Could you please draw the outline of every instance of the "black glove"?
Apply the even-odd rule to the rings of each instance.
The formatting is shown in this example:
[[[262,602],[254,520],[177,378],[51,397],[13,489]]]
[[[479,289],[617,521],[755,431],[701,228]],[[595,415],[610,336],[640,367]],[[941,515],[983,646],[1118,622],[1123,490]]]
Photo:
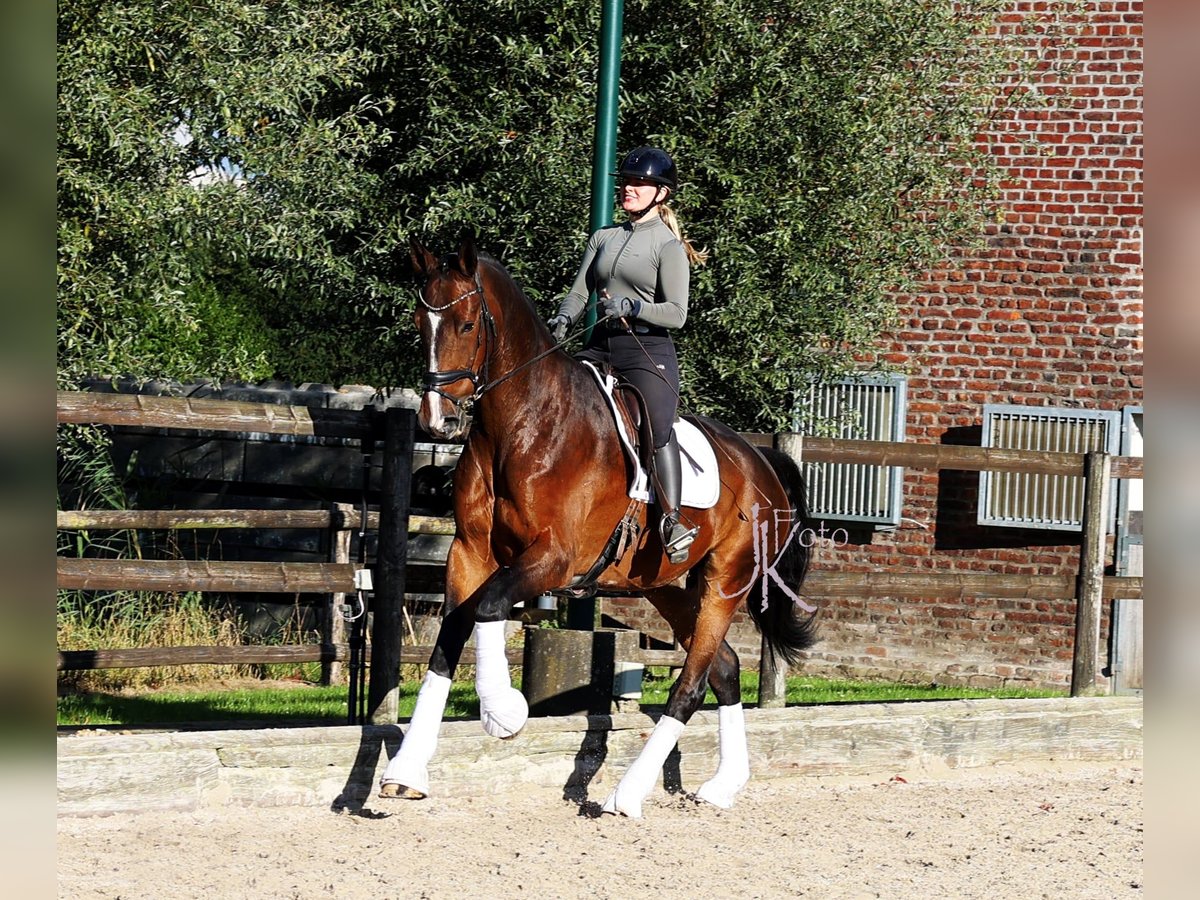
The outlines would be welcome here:
[[[565,339],[571,323],[569,318],[561,314],[557,314],[548,320],[546,324],[550,331],[553,338],[556,343],[562,343]]]
[[[641,308],[641,301],[623,297],[613,297],[605,296],[600,300],[602,309],[606,316],[623,318],[636,317]]]

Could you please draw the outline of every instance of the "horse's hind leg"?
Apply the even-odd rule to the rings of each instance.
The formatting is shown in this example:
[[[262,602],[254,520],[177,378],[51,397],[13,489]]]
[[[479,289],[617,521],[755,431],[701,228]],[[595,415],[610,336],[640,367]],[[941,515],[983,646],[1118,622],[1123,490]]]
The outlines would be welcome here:
[[[697,790],[696,798],[722,808],[731,808],[736,796],[750,779],[749,759],[743,708],[741,701],[740,674],[737,656],[727,642],[723,642],[710,671],[709,682],[718,700],[719,762],[716,774]]]
[[[643,800],[653,788],[663,764],[681,735],[686,723],[702,703],[713,662],[722,647],[736,601],[710,594],[697,609],[694,597],[676,589],[669,592],[657,591],[650,599],[669,621],[688,652],[681,674],[672,688],[665,713],[659,720],[639,755],[603,805],[603,811],[641,818]],[[718,683],[728,699],[731,688],[728,681],[729,667],[724,662],[718,671]]]

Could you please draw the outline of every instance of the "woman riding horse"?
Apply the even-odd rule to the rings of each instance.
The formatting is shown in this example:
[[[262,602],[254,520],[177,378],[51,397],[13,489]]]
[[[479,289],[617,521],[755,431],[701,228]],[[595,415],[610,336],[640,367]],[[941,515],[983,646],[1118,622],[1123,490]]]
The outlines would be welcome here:
[[[557,346],[529,300],[499,263],[479,255],[469,235],[455,254],[439,260],[414,239],[411,258],[424,283],[414,317],[429,363],[418,421],[435,438],[456,438],[468,430],[466,408],[473,403],[469,434],[453,478],[456,533],[448,553],[443,621],[403,744],[382,775],[382,797],[422,798],[429,793],[428,763],[433,757],[453,673],[473,629],[481,725],[491,736],[514,738],[529,716],[524,696],[511,686],[505,653],[505,624],[514,604],[563,587],[595,565],[618,522],[635,510],[639,538],[597,578],[601,590],[640,593],[664,615],[688,654],[664,712],[639,756],[604,803],[604,810],[637,818],[669,752],[711,686],[718,700],[720,761],[716,774],[697,791],[697,798],[727,808],[750,776],[736,653],[724,639],[734,613],[744,603],[774,653],[791,662],[815,639],[811,617],[799,615],[797,591],[807,569],[807,541],[794,539],[803,522],[803,488],[795,463],[782,454],[758,450],[714,420],[693,418],[713,443],[719,463],[720,491],[712,508],[687,511],[698,530],[687,562],[673,562],[647,528],[644,504],[630,502],[626,467],[611,409],[589,371]]]
[[[673,563],[685,560],[698,529],[685,526],[679,517],[682,477],[679,447],[673,428],[678,406],[679,368],[671,331],[683,326],[688,311],[689,263],[704,265],[708,253],[696,249],[682,234],[676,214],[666,203],[677,187],[677,167],[668,153],[653,147],[640,147],[627,154],[618,172],[622,206],[630,221],[601,229],[592,234],[573,285],[547,325],[559,343],[584,311],[590,292],[597,292],[605,317],[579,358],[610,365],[623,379],[633,384],[646,402],[653,434],[655,487],[662,514],[659,526],[662,542]]]

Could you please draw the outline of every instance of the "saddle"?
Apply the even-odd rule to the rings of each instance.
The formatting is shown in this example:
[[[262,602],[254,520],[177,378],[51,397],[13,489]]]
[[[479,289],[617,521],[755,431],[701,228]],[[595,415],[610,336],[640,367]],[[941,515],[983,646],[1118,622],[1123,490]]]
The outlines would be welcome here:
[[[653,463],[653,436],[649,417],[644,398],[634,385],[619,378],[609,365],[598,367],[589,362],[584,362],[592,371],[610,400],[622,442],[638,464],[633,465],[633,485],[629,492],[631,502],[596,560],[586,573],[575,576],[567,587],[549,592],[555,595],[579,599],[592,597],[597,593],[599,576],[607,568],[620,560],[628,548],[636,542],[639,535],[638,510],[650,499],[646,476]]]
[[[611,565],[620,560],[628,548],[637,542],[641,530],[638,522],[640,508],[651,500],[649,474],[653,465],[654,445],[651,423],[644,399],[636,387],[618,378],[609,366],[601,367],[583,360],[609,402],[619,436],[632,470],[628,492],[630,504],[597,559],[586,573],[577,576],[564,588],[550,592],[555,595],[576,598],[585,598],[595,595],[600,574]],[[716,503],[720,489],[715,455],[706,437],[687,419],[677,419],[674,427],[679,442],[684,475],[682,505],[700,509],[709,508]]]
[[[652,471],[654,456],[654,443],[650,418],[643,395],[633,384],[618,378],[613,388],[612,395],[618,416],[624,420],[626,431],[632,445],[633,455],[637,460],[642,471],[648,473]]]

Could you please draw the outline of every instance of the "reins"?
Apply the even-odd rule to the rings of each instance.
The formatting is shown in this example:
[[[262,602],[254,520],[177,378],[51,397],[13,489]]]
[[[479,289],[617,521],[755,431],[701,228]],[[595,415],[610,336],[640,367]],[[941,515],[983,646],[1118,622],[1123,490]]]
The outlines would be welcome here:
[[[423,379],[423,390],[441,396],[463,413],[466,406],[478,400],[483,394],[558,350],[588,327],[584,326],[566,335],[562,341],[553,343],[551,347],[520,364],[504,375],[489,381],[488,374],[492,347],[485,346],[483,363],[478,371],[467,369],[450,370],[442,372],[426,372]],[[475,274],[475,286],[446,303],[435,306],[426,301],[422,292],[418,294],[419,301],[428,310],[438,312],[448,309],[476,294],[480,295],[482,316],[488,333],[478,339],[477,348],[490,337],[493,343],[496,337],[495,321],[490,311],[478,269]],[[469,380],[474,388],[472,394],[462,399],[455,398],[441,388],[446,385],[463,380]],[[607,315],[597,320],[596,326],[614,317]]]
[[[479,371],[464,369],[425,373],[423,391],[437,394],[450,402],[461,415],[465,415],[467,408],[489,391],[563,347],[568,342],[591,327],[595,327],[613,318],[618,318],[651,364],[650,369],[663,381],[676,397],[677,403],[683,403],[679,393],[657,366],[642,342],[625,318],[611,314],[600,317],[592,326],[585,325],[565,335],[562,341],[552,343],[550,348],[532,357],[496,379],[488,380],[489,367],[492,347],[497,336],[495,321],[489,307],[478,269],[474,275],[475,286],[440,306],[435,306],[426,301],[422,292],[418,296],[421,304],[431,311],[438,312],[448,309],[476,294],[480,295],[482,316],[486,333],[478,336],[476,352],[482,344],[485,353]],[[449,394],[441,387],[462,380],[469,380],[474,388],[472,395],[459,399]],[[711,445],[720,449],[732,466],[737,464],[701,420],[695,423],[707,436]],[[764,498],[768,499],[757,485],[752,485]]]

